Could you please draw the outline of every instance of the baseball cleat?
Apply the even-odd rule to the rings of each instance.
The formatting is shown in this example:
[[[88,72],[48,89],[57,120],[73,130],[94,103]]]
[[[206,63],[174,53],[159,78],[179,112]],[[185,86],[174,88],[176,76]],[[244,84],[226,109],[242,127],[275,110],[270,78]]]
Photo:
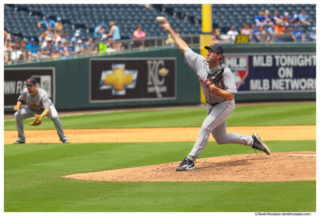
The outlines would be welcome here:
[[[260,138],[257,133],[256,133],[252,135],[253,141],[252,149],[253,148],[264,152],[268,155],[270,155],[271,154],[269,149],[266,144],[264,144]]]
[[[18,140],[13,143],[14,144],[24,144],[26,143]]]
[[[65,141],[61,141],[64,143],[71,143],[67,140],[63,140]]]
[[[180,164],[177,168],[176,171],[186,171],[191,170],[195,168],[194,164],[195,163],[187,158],[185,158]]]

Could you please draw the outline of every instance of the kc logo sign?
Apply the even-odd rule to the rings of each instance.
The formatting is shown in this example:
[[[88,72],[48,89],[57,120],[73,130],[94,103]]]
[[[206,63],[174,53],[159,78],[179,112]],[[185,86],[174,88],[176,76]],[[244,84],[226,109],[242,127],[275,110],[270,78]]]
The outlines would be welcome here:
[[[236,84],[237,89],[239,89],[241,85],[245,82],[245,80],[249,73],[248,64],[249,66],[248,57],[249,56],[225,56],[224,59],[224,64],[228,67],[229,67],[233,74]]]
[[[151,61],[147,61],[148,67],[148,81],[147,83],[148,87],[147,91],[150,92],[156,92],[158,98],[161,98],[162,96],[161,92],[167,92],[167,88],[168,87],[164,86],[165,82],[165,76],[168,75],[169,71],[169,70],[164,67],[164,60],[155,60]]]
[[[126,89],[134,89],[136,85],[136,81],[138,74],[138,70],[125,70],[125,64],[113,64],[112,67],[113,70],[109,70],[101,72],[100,88],[101,90],[108,89],[112,89],[112,95],[125,95],[126,93]]]

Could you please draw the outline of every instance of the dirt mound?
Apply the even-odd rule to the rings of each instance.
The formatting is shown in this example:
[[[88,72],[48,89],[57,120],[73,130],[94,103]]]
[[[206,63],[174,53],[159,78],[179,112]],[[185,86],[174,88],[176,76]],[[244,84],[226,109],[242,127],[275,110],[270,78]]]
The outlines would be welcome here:
[[[307,151],[309,152],[291,152],[273,153],[269,156],[263,153],[223,156],[200,159],[196,161],[196,168],[190,171],[180,172],[174,171],[180,162],[176,162],[156,165],[113,170],[68,175],[63,177],[85,180],[109,181],[124,182],[150,182],[161,181],[165,182],[180,181],[186,182],[193,181],[226,181],[249,182],[261,182],[292,181],[316,180],[316,152]]]

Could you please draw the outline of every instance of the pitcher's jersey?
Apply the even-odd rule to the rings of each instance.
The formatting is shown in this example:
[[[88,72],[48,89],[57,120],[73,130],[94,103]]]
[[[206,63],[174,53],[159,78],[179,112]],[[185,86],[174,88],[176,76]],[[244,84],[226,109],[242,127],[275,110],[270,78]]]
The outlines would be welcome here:
[[[33,98],[29,92],[28,91],[26,87],[22,92],[18,99],[18,101],[22,101],[26,103],[28,106],[29,107],[35,110],[43,110],[48,108],[52,105],[52,101],[49,98],[46,91],[40,88],[36,88],[38,89],[38,94],[34,97]]]
[[[204,82],[207,78],[207,74],[208,75],[207,71],[211,70],[210,69],[208,65],[205,60],[206,60],[204,57],[194,52],[189,48],[185,54],[185,63],[189,66],[190,66],[192,70],[196,72],[196,73]],[[223,64],[220,65],[224,68],[223,77],[218,86],[216,87],[220,88],[224,88],[227,91],[231,92],[236,94],[237,90],[235,82],[233,75],[231,71],[228,67]],[[211,104],[215,103],[219,103],[225,99],[221,97],[213,92],[212,93],[208,87],[207,87],[205,83],[200,83],[206,101]]]

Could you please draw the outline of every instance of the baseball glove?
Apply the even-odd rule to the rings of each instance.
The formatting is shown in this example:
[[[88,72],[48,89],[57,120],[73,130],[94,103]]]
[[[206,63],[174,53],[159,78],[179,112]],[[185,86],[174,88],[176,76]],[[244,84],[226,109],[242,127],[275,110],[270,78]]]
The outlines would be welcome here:
[[[29,123],[29,125],[36,126],[40,125],[42,122],[42,117],[40,115],[36,114],[35,115],[36,118],[34,122]]]
[[[208,87],[210,84],[214,84],[219,83],[222,78],[222,77],[224,70],[221,66],[219,66],[212,68],[208,73],[208,74],[206,82],[205,82]]]

